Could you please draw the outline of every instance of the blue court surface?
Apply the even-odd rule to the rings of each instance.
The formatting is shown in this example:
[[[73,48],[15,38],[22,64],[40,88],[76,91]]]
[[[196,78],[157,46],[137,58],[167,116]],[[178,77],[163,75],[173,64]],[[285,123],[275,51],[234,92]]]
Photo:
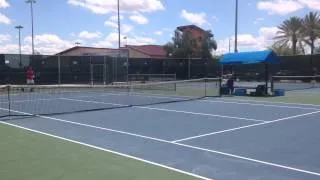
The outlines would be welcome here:
[[[206,98],[199,100],[144,106],[136,106],[125,108],[57,115],[50,115],[16,119],[2,122],[64,138],[125,154],[197,175],[201,179],[234,180],[250,179],[269,180],[273,179],[290,180],[306,179],[311,180],[320,179],[320,136],[319,132],[320,126],[320,106],[314,105],[308,105],[275,103],[266,103],[254,101],[239,101],[231,99],[217,98]],[[83,103],[87,105],[99,103],[121,103],[121,96],[105,98],[99,97],[70,95],[68,101],[59,101],[57,106],[64,108],[73,103]],[[46,103],[55,103],[56,100],[47,100]],[[143,98],[142,94],[135,98]]]

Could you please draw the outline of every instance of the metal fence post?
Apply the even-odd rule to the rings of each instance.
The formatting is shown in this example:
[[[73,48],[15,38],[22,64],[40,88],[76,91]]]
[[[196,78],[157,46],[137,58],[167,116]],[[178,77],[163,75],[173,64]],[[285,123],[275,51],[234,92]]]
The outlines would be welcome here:
[[[103,69],[103,82],[105,86],[106,84],[106,56],[104,56],[104,60]]]
[[[61,82],[61,64],[60,55],[58,55],[58,83],[60,86]]]
[[[188,79],[191,79],[191,60],[189,56],[188,63]]]
[[[92,86],[94,84],[93,80],[94,82],[93,77],[93,69],[92,58],[93,57],[89,56],[90,64],[90,82]]]

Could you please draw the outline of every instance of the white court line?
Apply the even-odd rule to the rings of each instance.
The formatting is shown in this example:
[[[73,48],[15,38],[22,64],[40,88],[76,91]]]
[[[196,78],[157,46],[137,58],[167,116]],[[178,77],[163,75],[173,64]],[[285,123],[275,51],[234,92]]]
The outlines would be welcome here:
[[[320,176],[320,173],[310,171],[301,169],[288,166],[278,164],[264,161],[259,160],[247,157],[235,155],[230,153],[226,153],[209,149],[197,147],[198,146],[194,146],[178,143],[171,143],[173,144],[188,148],[195,149],[199,150],[213,153],[230,157],[234,158],[248,161],[253,162],[270,166],[285,169],[290,170],[307,174],[318,176]]]
[[[175,100],[173,99],[178,100],[183,100],[186,98],[181,98],[169,95],[167,96],[163,96],[163,94],[158,94],[142,93],[138,93],[134,92],[136,93],[129,93],[128,95],[132,96],[145,97],[150,97],[160,99],[170,99]],[[121,96],[127,93],[106,93],[110,95]],[[193,97],[185,96],[183,97],[190,98],[195,98]],[[107,95],[101,95],[104,96],[109,96]]]
[[[107,131],[114,132],[127,135],[133,136],[146,139],[149,139],[162,142],[170,142],[165,140],[154,138],[137,134],[125,132],[126,131],[121,131],[108,128],[105,128],[97,126],[87,124],[83,123],[80,123],[72,121],[65,120],[57,118],[53,118],[53,117],[37,115],[25,112],[24,112],[13,110],[10,111],[13,112],[25,115],[38,117],[40,118],[49,119],[55,121],[72,124],[81,126],[88,127],[101,130]],[[9,111],[9,110],[4,108],[0,108],[0,110],[2,110]]]
[[[253,100],[237,99],[222,98],[220,98],[228,101],[232,101],[230,102],[234,101],[245,102],[255,102],[262,103],[277,104],[293,105],[307,106],[318,107],[320,107],[320,105],[312,104],[295,103],[280,102],[278,101],[267,101]]]
[[[320,110],[319,108],[311,108],[305,107],[291,106],[287,106],[271,104],[260,104],[256,103],[242,102],[223,101],[215,100],[199,100],[202,101],[212,103],[218,103],[233,104],[244,105],[255,106],[272,107],[285,108],[294,109],[311,110]]]
[[[310,171],[283,165],[268,162],[255,159],[242,156],[240,156],[228,153],[207,149],[189,145],[179,143],[175,142],[172,142],[156,138],[138,135],[142,138],[149,139],[159,142],[160,142],[177,145],[178,146],[190,148],[192,149],[204,151],[213,153],[226,156],[235,158],[248,161],[267,165],[280,168],[294,171],[313,175],[320,176],[320,173],[318,173]],[[120,131],[105,128],[84,124],[82,125],[84,125],[91,128],[95,128],[96,127],[101,130],[109,131],[128,135],[137,137],[136,134]],[[36,116],[44,119],[48,119],[55,120],[55,118],[53,118],[45,116]],[[81,126],[82,123],[74,123],[74,122],[71,124],[76,124]],[[63,120],[60,122],[64,122],[67,123],[71,121],[69,121]],[[21,112],[19,113],[26,114],[31,114],[29,113]],[[4,109],[4,110],[8,110],[6,109]],[[0,108],[1,109],[2,109],[4,108]]]
[[[234,119],[250,121],[261,122],[267,122],[267,121],[255,119],[245,118],[238,117],[228,116],[213,114],[200,113],[194,112],[185,111],[175,110],[168,109],[156,108],[142,106],[140,107],[141,106],[137,106],[133,108],[145,109],[161,111],[170,112],[180,113],[196,115],[207,116],[216,117],[225,118]]]
[[[40,99],[26,100],[17,100],[11,101],[11,103],[14,103],[27,102],[42,101],[43,101],[58,100],[62,98],[50,98],[46,99]],[[10,102],[7,102],[0,102],[1,103],[5,103],[6,104]]]
[[[69,98],[62,98],[60,99],[66,100],[80,102],[90,103],[99,104],[111,105],[118,106],[131,106],[129,105],[122,104],[112,103],[102,102],[96,101],[92,101],[84,100]]]
[[[185,138],[172,141],[173,143],[185,141],[199,138],[213,135],[220,134],[224,133],[238,130],[252,127],[264,125],[286,120],[296,118],[310,115],[320,113],[320,111],[314,111],[316,112],[312,112],[298,115],[284,118],[279,119],[271,121],[267,121],[262,123],[260,123],[249,125],[239,127],[225,130],[213,132],[211,133],[203,134],[195,136]]]
[[[18,128],[35,133],[47,136],[61,140],[76,144],[88,147],[99,150],[116,155],[131,159],[135,160],[148,164],[156,166],[167,169],[173,171],[183,174],[187,175],[200,179],[206,180],[210,180],[212,179],[202,176],[198,175],[188,172],[178,169],[164,165],[150,161],[140,158],[126,154],[118,152],[92,145],[78,141],[73,140],[59,136],[54,135],[35,130],[12,124],[0,121],[0,123],[17,128]]]
[[[246,118],[236,117],[230,116],[226,116],[213,114],[199,113],[195,112],[183,111],[167,109],[155,108],[143,106],[133,106],[133,108],[144,109],[151,110],[162,111],[169,112],[180,113],[187,114],[198,115],[205,116],[216,117],[225,118],[234,119],[250,121],[261,122],[266,122],[266,121],[254,119]],[[92,101],[82,100],[70,98],[62,98],[64,99],[72,101],[84,102],[88,103],[105,104],[110,105],[123,106],[127,106],[129,105],[120,104],[108,103],[96,101]]]

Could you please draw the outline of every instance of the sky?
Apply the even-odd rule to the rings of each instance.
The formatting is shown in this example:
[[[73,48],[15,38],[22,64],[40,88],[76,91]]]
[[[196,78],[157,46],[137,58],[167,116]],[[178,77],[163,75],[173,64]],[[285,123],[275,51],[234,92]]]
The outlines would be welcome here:
[[[211,30],[218,43],[217,55],[229,51],[229,39],[231,43],[231,52],[234,48],[235,10],[235,0],[120,0],[121,18],[121,45],[133,45],[156,44],[163,45],[171,40],[175,29],[179,26],[194,24],[206,30]],[[117,16],[117,0],[36,0],[34,6],[34,21],[35,51],[44,54],[54,54],[74,46],[77,41],[83,46],[114,48],[118,47]],[[309,11],[320,11],[320,0],[239,0],[239,14],[238,43],[239,51],[264,50],[274,42],[273,38],[278,31],[277,26],[286,19],[292,16],[304,17]],[[20,24],[24,27],[21,32],[22,53],[31,55],[31,25],[30,4],[25,3],[25,0],[0,0],[0,53],[8,53],[15,54],[19,52],[18,39],[18,30],[14,27]]]

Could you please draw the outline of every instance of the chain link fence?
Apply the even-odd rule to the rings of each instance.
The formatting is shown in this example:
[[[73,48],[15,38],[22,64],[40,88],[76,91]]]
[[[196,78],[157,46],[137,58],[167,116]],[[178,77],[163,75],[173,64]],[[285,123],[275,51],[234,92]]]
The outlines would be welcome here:
[[[37,84],[109,84],[115,82],[125,82],[129,80],[127,75],[151,74],[174,75],[174,79],[180,80],[201,78],[208,77],[219,77],[222,70],[225,73],[232,70],[238,79],[249,81],[264,81],[265,66],[260,64],[240,66],[226,67],[222,69],[218,64],[218,59],[194,59],[182,58],[168,59],[151,58],[129,59],[126,53],[120,55],[115,54],[78,56],[71,56],[23,55],[11,54],[0,54],[0,83],[5,84],[9,83],[14,84],[25,84],[26,74],[27,67],[31,66],[36,72],[36,77],[35,79]],[[292,76],[311,75],[319,74],[320,66],[320,55],[306,56],[284,56],[280,57],[280,64],[272,65],[269,66],[269,71],[271,75],[288,75]]]
[[[0,84],[25,84],[26,78],[26,71],[28,67],[32,67],[35,72],[35,80],[36,84],[108,84],[114,82],[120,81],[122,82],[127,80],[128,65],[128,57],[96,56],[57,56],[35,55],[26,55],[4,54],[0,56]]]

